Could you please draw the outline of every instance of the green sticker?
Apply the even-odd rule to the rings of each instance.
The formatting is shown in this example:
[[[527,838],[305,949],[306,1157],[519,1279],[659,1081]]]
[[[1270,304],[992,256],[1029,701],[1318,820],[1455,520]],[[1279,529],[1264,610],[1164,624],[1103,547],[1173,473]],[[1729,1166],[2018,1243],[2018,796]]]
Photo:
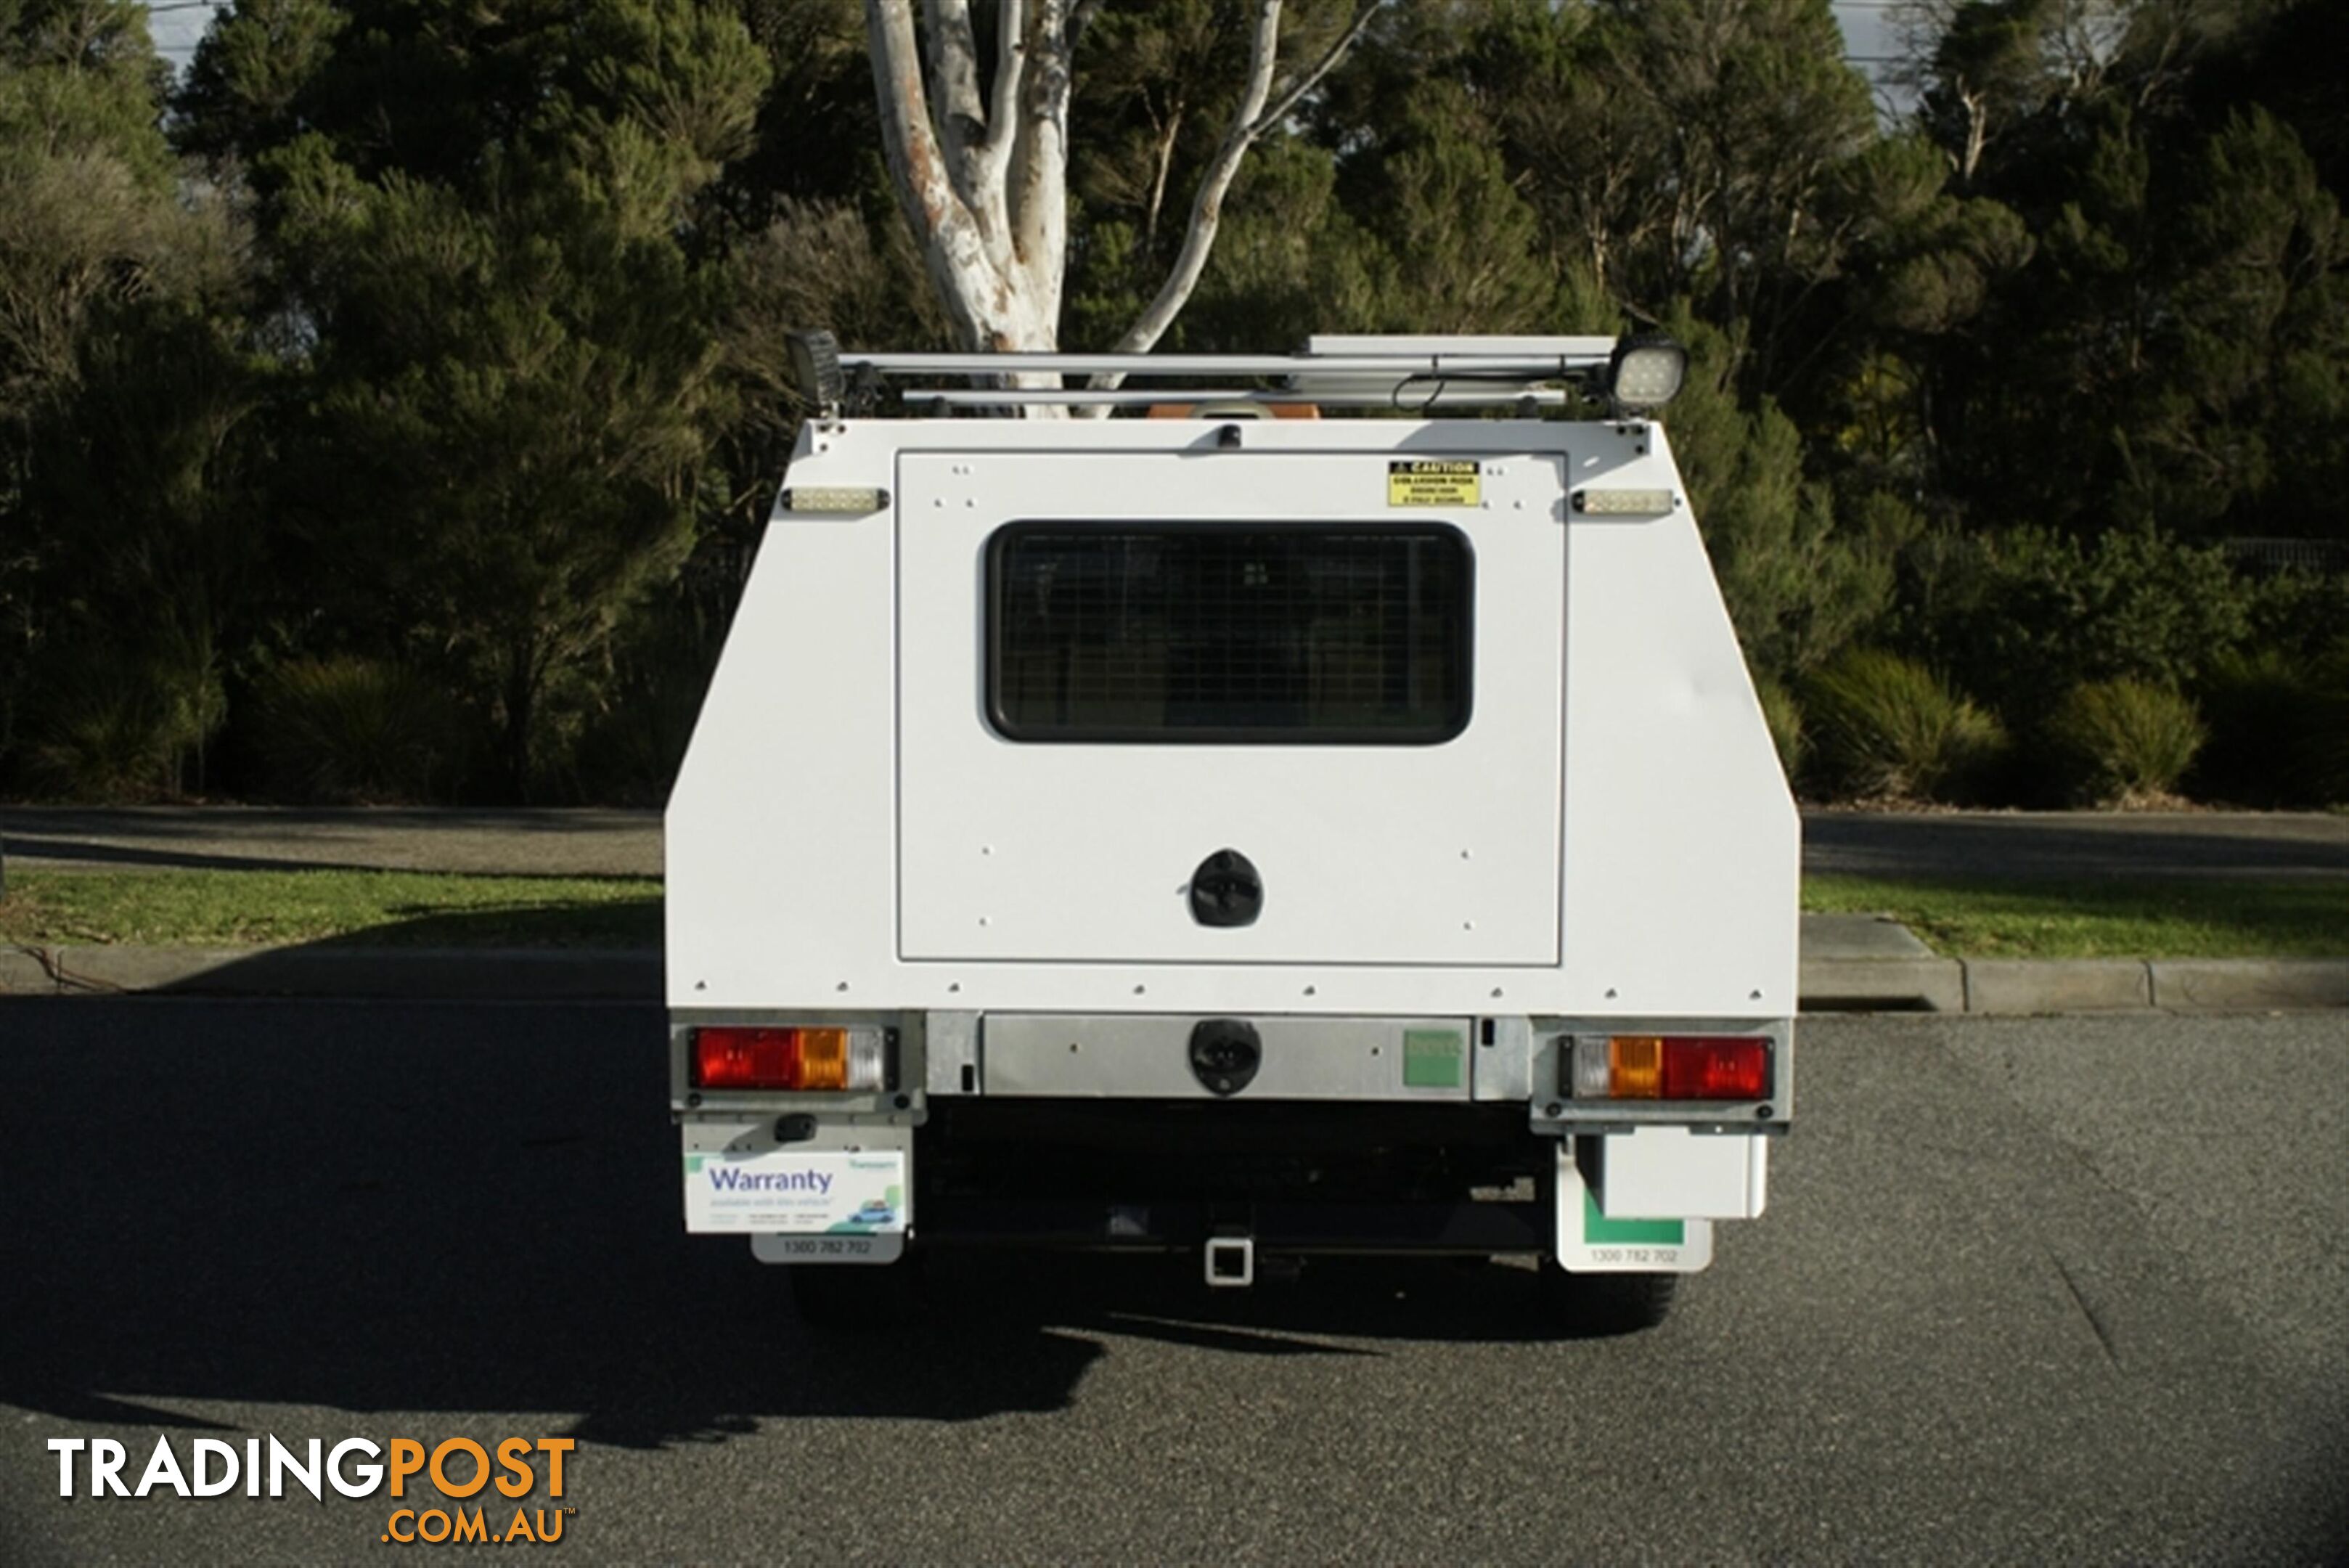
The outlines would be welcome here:
[[[1600,1212],[1595,1194],[1585,1188],[1584,1242],[1588,1245],[1633,1244],[1683,1245],[1685,1241],[1684,1220],[1656,1219],[1609,1219]]]
[[[688,1176],[698,1174],[701,1169],[708,1157],[701,1154],[690,1154],[686,1157],[686,1172]]]
[[[1461,1088],[1466,1041],[1461,1033],[1444,1030],[1410,1030],[1405,1033],[1403,1049],[1403,1083],[1406,1087],[1438,1088]]]

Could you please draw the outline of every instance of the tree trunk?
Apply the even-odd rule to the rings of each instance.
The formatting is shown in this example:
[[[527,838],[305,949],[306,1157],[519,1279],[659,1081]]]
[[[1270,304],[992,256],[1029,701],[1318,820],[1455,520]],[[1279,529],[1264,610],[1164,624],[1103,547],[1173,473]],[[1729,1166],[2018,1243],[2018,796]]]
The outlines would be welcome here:
[[[975,352],[1054,348],[1065,258],[1065,166],[1070,46],[1067,0],[1004,0],[991,105],[982,97],[967,0],[936,0],[929,8],[929,53],[940,112],[934,114],[910,0],[867,0],[867,22],[887,161],[900,203],[918,242],[934,286],[966,343]]]
[[[918,36],[911,0],[866,0],[867,26],[887,161],[900,204],[921,248],[931,280],[967,347],[976,352],[1056,348],[1066,261],[1068,118],[1074,47],[1097,0],[999,0],[997,56],[989,82],[982,83],[968,0],[927,0],[926,41]],[[1285,117],[1340,58],[1384,0],[1359,0],[1351,24],[1318,60],[1275,94],[1274,67],[1283,0],[1254,0],[1247,78],[1234,118],[1194,197],[1188,228],[1168,278],[1118,344],[1123,352],[1153,347],[1196,286],[1219,224],[1222,201],[1249,146]]]

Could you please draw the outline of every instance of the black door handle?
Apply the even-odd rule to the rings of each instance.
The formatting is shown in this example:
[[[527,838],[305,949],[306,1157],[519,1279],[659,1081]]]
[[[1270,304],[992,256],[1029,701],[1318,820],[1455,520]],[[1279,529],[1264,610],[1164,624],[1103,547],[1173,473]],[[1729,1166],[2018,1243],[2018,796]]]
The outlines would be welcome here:
[[[1261,877],[1247,857],[1228,847],[1212,854],[1195,870],[1190,884],[1190,907],[1195,919],[1204,926],[1222,928],[1244,927],[1254,923],[1262,910],[1264,893]]]

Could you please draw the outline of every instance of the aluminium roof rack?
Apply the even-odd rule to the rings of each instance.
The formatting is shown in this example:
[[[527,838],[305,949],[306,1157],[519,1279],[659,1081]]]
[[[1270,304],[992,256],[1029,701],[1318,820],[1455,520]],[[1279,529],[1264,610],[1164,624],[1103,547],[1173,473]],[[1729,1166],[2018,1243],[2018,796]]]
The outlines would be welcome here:
[[[793,360],[803,393],[830,418],[848,401],[869,402],[885,379],[907,383],[897,389],[908,404],[947,410],[1044,406],[1118,408],[1185,401],[1286,403],[1420,412],[1432,408],[1504,405],[1561,406],[1574,394],[1602,394],[1624,411],[1658,408],[1677,390],[1684,374],[1685,353],[1667,338],[1642,337],[1313,337],[1302,352],[1278,355],[1020,352],[875,352],[842,350],[827,333],[792,334]],[[1205,379],[1214,384],[1125,388],[1128,378],[1182,383]],[[1050,378],[1086,377],[1091,384],[1052,385]]]

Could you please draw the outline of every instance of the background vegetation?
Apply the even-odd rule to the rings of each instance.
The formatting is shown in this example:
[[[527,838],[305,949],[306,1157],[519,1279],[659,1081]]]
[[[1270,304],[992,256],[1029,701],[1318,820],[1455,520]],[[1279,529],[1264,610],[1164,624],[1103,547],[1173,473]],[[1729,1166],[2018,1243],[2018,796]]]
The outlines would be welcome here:
[[[1164,348],[1267,349],[1322,331],[1574,331],[1661,325],[1692,346],[1695,379],[1669,418],[1740,633],[1812,792],[2024,803],[2202,798],[2282,805],[2349,800],[2349,115],[2338,90],[2349,13],[2337,0],[1917,0],[1908,114],[1881,113],[1821,0],[1422,0],[1389,5],[1336,73],[1243,167],[1207,274]],[[128,0],[0,0],[0,793],[39,797],[658,801],[676,764],[793,435],[781,332],[819,322],[867,347],[939,344],[946,332],[887,190],[856,0],[236,0],[175,82]],[[1216,0],[1108,0],[1078,57],[1065,345],[1102,347],[1156,286],[1238,87],[1238,6]],[[1294,0],[1309,33],[1346,7]]]

